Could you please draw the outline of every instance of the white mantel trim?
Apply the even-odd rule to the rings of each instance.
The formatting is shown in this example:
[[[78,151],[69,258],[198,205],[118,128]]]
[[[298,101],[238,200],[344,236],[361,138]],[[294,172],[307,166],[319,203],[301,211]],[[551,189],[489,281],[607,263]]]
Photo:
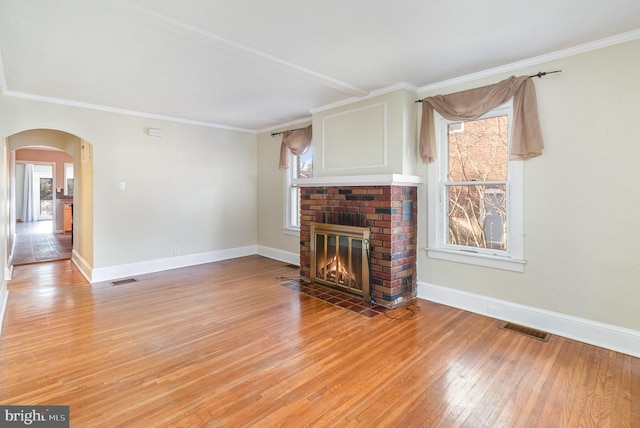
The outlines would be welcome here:
[[[379,174],[377,175],[364,175],[342,176],[333,176],[317,177],[302,179],[295,179],[292,184],[302,187],[315,187],[338,186],[370,186],[379,185],[402,186],[417,186],[423,183],[423,178],[419,176],[398,174]]]

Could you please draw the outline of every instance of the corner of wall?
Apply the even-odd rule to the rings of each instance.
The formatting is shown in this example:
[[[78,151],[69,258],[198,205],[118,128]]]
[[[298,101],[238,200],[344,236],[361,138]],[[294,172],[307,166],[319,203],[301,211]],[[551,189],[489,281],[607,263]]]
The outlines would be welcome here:
[[[0,337],[2,333],[2,331],[3,323],[7,305],[8,299],[8,293],[6,280],[3,280],[2,285],[0,288]]]

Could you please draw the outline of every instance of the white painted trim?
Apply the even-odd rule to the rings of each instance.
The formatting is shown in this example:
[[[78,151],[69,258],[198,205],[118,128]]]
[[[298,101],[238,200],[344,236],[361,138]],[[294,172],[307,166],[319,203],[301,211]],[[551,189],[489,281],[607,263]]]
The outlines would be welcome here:
[[[292,127],[297,127],[298,125],[302,125],[306,126],[312,124],[312,117],[307,117],[295,120],[275,126],[268,127],[257,131],[257,133],[274,132],[279,132],[288,129]],[[271,136],[274,137],[276,136]]]
[[[294,180],[294,184],[300,187],[314,187],[337,186],[370,186],[379,185],[402,186],[417,186],[423,183],[423,178],[420,176],[397,174],[376,174],[372,175],[336,176],[316,177]]]
[[[490,317],[523,325],[582,342],[630,355],[636,357],[640,357],[640,331],[630,329],[524,305],[422,282],[418,282],[417,296],[419,298],[472,312]]]
[[[486,267],[490,268],[506,270],[523,273],[524,272],[525,260],[490,255],[478,253],[464,253],[459,251],[435,248],[427,248],[427,257],[435,259]]]
[[[229,259],[257,254],[257,246],[253,245],[251,246],[241,247],[216,251],[158,259],[135,263],[99,268],[94,268],[91,273],[91,278],[90,282],[94,283],[113,280],[132,276],[164,271],[179,268],[186,267]]]
[[[524,272],[524,226],[523,222],[524,210],[524,170],[523,161],[508,161],[507,202],[507,233],[508,251],[501,251],[486,249],[471,249],[467,247],[452,245],[448,243],[448,223],[446,207],[447,199],[445,184],[448,173],[448,126],[451,122],[435,112],[434,117],[435,133],[436,137],[437,161],[431,163],[427,166],[428,200],[428,241],[427,256],[431,258],[513,271],[518,272]],[[500,116],[506,114],[509,118],[509,142],[511,142],[511,133],[513,115],[512,106],[512,99],[506,103],[484,114],[481,118]]]
[[[199,121],[175,117],[122,109],[88,103],[50,97],[14,91],[5,91],[6,96],[36,101],[94,110],[118,114],[180,123],[206,127],[247,133],[256,134],[256,130],[221,125],[209,122]]]
[[[418,93],[425,93],[494,76],[561,59],[627,42],[640,38],[640,29],[628,32],[576,46],[562,50],[497,67],[431,84],[423,86],[418,89]]]
[[[0,288],[0,335],[1,337],[4,317],[6,312],[7,303],[8,303],[8,293],[6,280],[2,282],[2,286]]]
[[[257,246],[257,254],[268,258],[299,266],[300,262],[300,258],[299,253],[295,253],[281,250],[273,248],[262,246]]]
[[[134,276],[180,268],[258,254],[265,257],[299,266],[299,254],[263,246],[247,246],[230,249],[152,260],[143,262],[93,269],[74,249],[72,253],[72,261],[89,283],[108,281]]]
[[[417,86],[407,82],[401,82],[395,84],[371,91],[367,95],[359,97],[352,97],[329,104],[314,108],[309,110],[311,114],[314,114],[329,110],[359,102],[368,100],[400,90],[406,90],[417,94],[419,89]]]
[[[80,272],[88,282],[91,282],[92,267],[86,260],[82,258],[78,252],[74,249],[72,252],[72,256],[71,260],[73,264],[77,267]]]

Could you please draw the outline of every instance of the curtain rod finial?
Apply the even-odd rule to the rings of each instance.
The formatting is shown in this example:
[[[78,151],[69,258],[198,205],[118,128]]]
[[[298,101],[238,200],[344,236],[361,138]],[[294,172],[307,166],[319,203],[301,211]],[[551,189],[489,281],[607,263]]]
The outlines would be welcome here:
[[[541,71],[536,74],[530,75],[531,78],[536,77],[540,78],[548,74],[557,73],[561,72],[563,70],[554,70],[556,71],[543,72]]]

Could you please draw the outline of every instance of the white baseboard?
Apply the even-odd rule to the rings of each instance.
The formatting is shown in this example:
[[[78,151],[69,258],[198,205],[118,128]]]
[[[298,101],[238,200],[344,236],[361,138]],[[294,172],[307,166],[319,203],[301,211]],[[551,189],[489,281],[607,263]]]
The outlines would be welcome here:
[[[640,357],[640,331],[625,328],[523,305],[426,283],[418,282],[417,296],[422,299],[469,311],[490,317],[523,325],[582,342],[630,355],[636,357]]]
[[[6,280],[3,280],[0,289],[0,336],[2,332],[2,330],[3,322],[6,310],[8,299],[8,295],[7,284]]]
[[[89,281],[93,283],[114,280],[133,276],[191,266],[257,254],[257,246],[242,247],[196,254],[171,257],[123,265],[119,265],[102,268],[95,268],[90,272]]]
[[[257,254],[269,258],[298,266],[299,266],[300,262],[300,258],[299,253],[294,253],[263,246],[257,246]]]
[[[71,259],[72,263],[76,266],[88,282],[91,282],[92,272],[92,267],[86,260],[82,258],[76,250],[72,250],[72,255]]]

